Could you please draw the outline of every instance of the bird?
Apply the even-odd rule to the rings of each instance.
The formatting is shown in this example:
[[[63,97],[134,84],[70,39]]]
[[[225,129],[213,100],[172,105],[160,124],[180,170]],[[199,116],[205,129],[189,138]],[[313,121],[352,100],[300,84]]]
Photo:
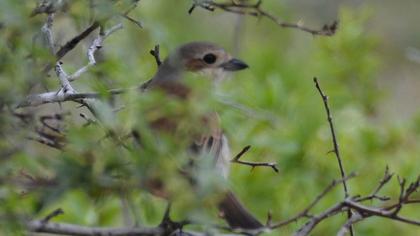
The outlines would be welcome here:
[[[177,48],[162,62],[154,76],[139,87],[142,92],[157,89],[162,90],[168,99],[177,98],[183,100],[189,99],[192,90],[184,83],[185,72],[202,73],[214,81],[218,81],[222,80],[228,72],[233,72],[246,69],[249,66],[243,61],[233,57],[223,48],[211,42],[192,42],[181,45]],[[213,159],[213,165],[216,173],[226,180],[229,175],[231,155],[228,140],[221,127],[219,115],[211,110],[203,119],[202,125],[207,126],[206,131],[199,135],[192,142],[190,148],[196,155],[205,154]],[[231,228],[254,229],[262,228],[263,226],[245,207],[231,190],[227,190],[218,205],[220,213]],[[172,122],[168,122],[166,117],[154,122],[155,126],[168,127],[168,125],[162,125],[166,122],[173,124]]]

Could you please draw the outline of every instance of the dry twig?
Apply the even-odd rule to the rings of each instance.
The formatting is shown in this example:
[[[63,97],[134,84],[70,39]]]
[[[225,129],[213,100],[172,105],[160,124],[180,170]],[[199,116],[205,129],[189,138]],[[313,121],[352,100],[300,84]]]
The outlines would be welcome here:
[[[279,170],[276,163],[262,162],[255,162],[243,161],[239,159],[252,147],[249,145],[245,147],[230,161],[233,163],[237,163],[239,164],[251,166],[252,170],[253,169],[256,167],[271,167],[275,172],[279,172]]]
[[[337,30],[338,26],[338,21],[334,21],[334,22],[330,24],[326,24],[320,29],[312,29],[305,26],[301,23],[294,23],[284,22],[280,20],[276,17],[261,8],[262,0],[260,0],[255,3],[239,2],[233,1],[229,1],[221,3],[215,2],[212,0],[202,1],[204,0],[196,0],[188,11],[189,15],[193,12],[196,7],[200,7],[207,10],[212,11],[219,9],[228,12],[244,15],[248,15],[256,17],[263,17],[267,18],[275,23],[281,27],[286,28],[292,28],[300,30],[309,33],[313,35],[326,36],[330,36],[334,35]]]

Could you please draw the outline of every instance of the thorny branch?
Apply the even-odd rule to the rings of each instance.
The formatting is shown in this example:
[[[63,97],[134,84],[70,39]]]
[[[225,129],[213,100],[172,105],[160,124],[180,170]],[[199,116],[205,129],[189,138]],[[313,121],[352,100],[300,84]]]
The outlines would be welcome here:
[[[78,70],[73,74],[69,76],[69,81],[73,81],[77,79],[91,67],[95,65],[96,65],[96,60],[94,55],[96,51],[102,48],[102,44],[105,39],[111,34],[118,30],[123,28],[123,26],[121,23],[112,27],[108,30],[104,32],[101,30],[100,34],[94,39],[87,52],[88,64]]]
[[[323,220],[342,212],[345,212],[349,210],[355,211],[352,215],[341,228],[337,235],[343,236],[348,232],[349,232],[352,225],[365,219],[374,216],[381,217],[414,225],[420,226],[420,220],[415,220],[400,216],[398,213],[402,207],[410,203],[411,196],[414,192],[419,190],[420,176],[405,189],[405,183],[399,182],[401,191],[399,198],[400,200],[395,204],[389,206],[375,207],[361,204],[362,201],[366,200],[366,197],[348,197],[344,200],[336,204],[324,211],[316,215],[309,217],[309,221],[296,232],[295,236],[303,236],[307,235]],[[376,189],[380,189],[388,182],[384,183],[383,180],[388,178],[388,172],[386,171],[384,176],[378,185]],[[305,215],[306,208],[301,214]],[[329,192],[332,188],[324,192]]]
[[[92,24],[79,34],[75,36],[70,40],[58,49],[59,50],[55,53],[56,59],[57,61],[61,59],[63,57],[70,51],[76,47],[79,42],[85,38],[92,32],[97,29],[100,25],[98,21],[96,21],[92,23]],[[43,72],[46,73],[53,67],[53,63],[49,63],[43,70]]]
[[[389,172],[389,168],[390,167],[386,166],[384,175],[379,184],[373,192],[369,195],[365,197],[358,198],[359,203],[360,202],[368,200],[377,199],[383,201],[391,200],[390,199],[390,197],[384,196],[379,196],[378,194],[381,189],[391,180],[394,174]]]
[[[230,161],[233,163],[237,163],[239,164],[251,166],[253,170],[256,167],[271,167],[275,172],[279,172],[278,168],[276,163],[262,162],[252,162],[240,160],[240,158],[252,147],[249,145],[245,147],[244,147],[241,152],[240,152]]]
[[[320,86],[316,77],[313,78],[315,85],[315,86],[319,93],[322,98],[327,116],[327,119],[329,124],[333,145],[333,151],[335,154],[338,164],[342,180],[343,179],[345,179],[346,174],[342,163],[342,159],[340,153],[339,146],[336,135],[335,129],[333,123],[332,117],[329,106],[328,101],[328,97],[322,90]],[[343,181],[342,183],[344,191],[345,198],[349,197],[349,193],[346,181]],[[352,216],[352,213],[350,209],[346,212],[349,220]],[[354,234],[352,226],[350,225],[349,229],[350,231],[350,235],[353,236]]]
[[[309,204],[306,208],[299,213],[293,217],[283,221],[276,223],[268,225],[266,226],[272,229],[279,228],[288,224],[295,222],[301,218],[308,218],[312,217],[310,213],[314,206],[316,206],[319,202],[322,199],[334,188],[338,185],[347,180],[356,176],[355,172],[350,174],[344,179],[337,180],[333,180],[330,185],[329,185],[315,198],[313,202]]]
[[[322,98],[327,115],[327,118],[329,125],[331,133],[333,145],[333,152],[335,153],[339,167],[341,178],[344,179],[346,175],[345,171],[343,166],[338,143],[335,130],[333,123],[332,117],[329,106],[328,101],[328,96],[324,94],[324,93],[321,88],[316,77],[315,76],[314,81],[315,85],[319,93]],[[345,197],[349,197],[348,188],[346,182],[347,181],[343,181],[342,183],[344,189]]]
[[[322,28],[318,30],[309,28],[305,26],[300,22],[296,23],[292,23],[284,22],[280,20],[271,14],[261,8],[262,0],[255,3],[250,3],[238,1],[229,1],[221,3],[214,2],[213,0],[195,0],[188,12],[190,15],[196,7],[200,7],[207,10],[212,11],[218,9],[237,14],[254,16],[255,17],[263,17],[267,18],[275,23],[281,27],[286,28],[292,28],[300,30],[309,33],[313,35],[326,36],[330,36],[334,35],[337,30],[338,26],[338,21],[334,21],[333,23],[329,24],[325,24]]]
[[[72,50],[84,39],[94,31],[100,27],[108,20],[112,17],[109,16],[100,20],[96,20],[92,23],[84,30],[78,34],[68,41],[55,52],[55,60],[58,61],[62,59],[66,54]],[[134,23],[140,27],[142,27],[141,22],[134,19],[128,16],[129,13],[137,7],[139,0],[133,0],[130,6],[120,15],[126,19]],[[47,73],[53,68],[54,62],[51,62],[44,67],[43,72]],[[54,12],[58,9],[52,9],[47,11],[48,17],[52,19]],[[46,25],[48,25],[49,19],[47,19]],[[51,22],[50,26],[52,24],[52,20]]]
[[[93,41],[87,52],[88,64],[84,66],[71,75],[67,75],[67,73],[63,70],[62,66],[62,62],[57,62],[55,69],[61,85],[61,89],[55,92],[48,92],[34,95],[30,95],[22,102],[17,106],[19,107],[36,106],[47,103],[70,101],[82,102],[80,100],[91,98],[97,98],[101,95],[97,93],[77,93],[71,86],[70,82],[77,79],[91,67],[95,65],[96,62],[94,54],[98,49],[102,48],[102,44],[105,39],[110,35],[123,27],[121,23],[112,27],[106,31],[101,31],[100,33]],[[108,92],[112,95],[119,94],[125,91],[124,89],[115,89]]]

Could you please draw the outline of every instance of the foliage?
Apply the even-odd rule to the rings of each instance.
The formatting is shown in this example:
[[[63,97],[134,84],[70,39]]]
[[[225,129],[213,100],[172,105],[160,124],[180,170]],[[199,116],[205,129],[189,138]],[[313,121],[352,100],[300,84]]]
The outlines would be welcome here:
[[[53,70],[47,76],[41,71],[53,58],[47,48],[40,30],[46,19],[44,14],[28,17],[35,5],[6,0],[0,2],[0,167],[0,231],[6,234],[22,232],[15,219],[28,218],[43,218],[59,206],[66,213],[56,217],[54,221],[97,226],[124,226],[127,209],[139,224],[156,225],[161,221],[166,202],[143,190],[151,176],[164,179],[174,201],[172,215],[174,219],[192,218],[209,223],[222,223],[212,205],[219,196],[213,190],[229,186],[258,218],[264,221],[269,210],[274,219],[286,219],[300,211],[334,179],[340,178],[334,154],[326,154],[331,148],[331,138],[320,98],[312,82],[313,75],[319,77],[330,99],[346,172],[356,171],[360,176],[348,182],[351,194],[365,194],[377,185],[387,164],[395,172],[411,181],[419,175],[420,163],[416,159],[420,149],[419,119],[392,123],[382,120],[377,108],[384,96],[377,87],[381,59],[377,51],[381,41],[366,27],[372,9],[342,9],[339,14],[340,24],[337,34],[332,37],[314,37],[303,32],[280,28],[270,21],[199,9],[188,15],[190,1],[142,1],[129,17],[142,21],[143,29],[120,17],[112,17],[104,26],[109,28],[122,20],[125,28],[109,36],[97,54],[102,60],[73,84],[78,91],[95,91],[101,93],[102,99],[93,103],[98,119],[85,108],[74,103],[48,104],[33,108],[14,109],[29,94],[55,90],[60,86]],[[195,98],[186,104],[155,91],[145,95],[133,90],[115,98],[106,93],[108,89],[136,86],[150,78],[157,69],[149,50],[160,43],[163,57],[181,43],[196,40],[213,41],[232,51],[239,47],[239,56],[250,65],[250,69],[236,74],[216,87],[199,75],[189,75],[187,80],[194,89]],[[188,161],[186,151],[192,134],[197,132],[201,115],[216,109],[220,114],[223,127],[229,137],[233,153],[239,152],[246,144],[253,147],[243,158],[248,160],[277,162],[280,169],[279,175],[267,168],[250,169],[241,165],[232,165],[230,181],[226,183],[213,175],[211,169],[201,174],[198,189],[193,189],[186,179],[180,178],[179,169],[185,167]],[[125,10],[130,1],[96,1],[97,7],[90,13],[86,1],[72,1],[67,10],[56,14],[53,30],[58,45],[62,45],[92,22],[90,17],[107,18],[111,13]],[[56,121],[65,134],[64,150],[56,150],[33,140],[41,126],[41,116],[62,113],[62,120]],[[357,235],[413,235],[419,228],[395,223],[385,224],[386,219],[375,219],[356,226]],[[70,73],[87,63],[86,51],[94,37],[89,37],[62,59],[64,69]],[[157,135],[148,128],[148,121],[158,116],[177,117],[181,120],[175,136],[164,132]],[[344,215],[321,224],[312,235],[333,235],[346,220]],[[316,207],[321,211],[343,197],[342,189],[337,188]],[[278,14],[286,12],[286,5],[272,1],[264,1],[264,6]],[[304,222],[300,221],[266,235],[291,234]],[[398,197],[398,184],[394,183],[383,190],[385,194]],[[413,207],[404,211],[406,216],[417,216],[418,209]],[[234,32],[240,19],[244,25],[242,31]],[[137,142],[133,132],[140,134],[141,144]],[[130,206],[124,206],[124,199],[128,199]]]

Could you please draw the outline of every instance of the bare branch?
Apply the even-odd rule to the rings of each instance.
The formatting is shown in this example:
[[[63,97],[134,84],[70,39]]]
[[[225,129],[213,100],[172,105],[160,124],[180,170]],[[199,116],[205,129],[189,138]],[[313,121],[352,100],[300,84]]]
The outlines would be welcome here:
[[[378,208],[365,206],[350,199],[346,199],[343,203],[348,207],[358,211],[359,213],[372,216],[373,215],[391,219],[414,225],[416,225],[420,226],[420,221],[416,220],[414,220],[399,216],[393,211],[384,209],[385,208]]]
[[[55,210],[46,216],[41,222],[44,224],[45,224],[51,220],[53,218],[59,215],[64,214],[64,211],[60,208],[59,208]]]
[[[56,60],[57,61],[61,59],[63,57],[70,51],[74,49],[78,44],[81,41],[85,38],[91,33],[98,28],[108,20],[112,16],[108,16],[100,21],[97,20],[93,22],[93,23],[80,33],[72,38],[61,47],[59,49],[55,54]],[[137,7],[139,0],[134,0],[136,1],[133,1],[129,8],[122,15],[126,15],[130,12],[135,8]],[[48,64],[44,67],[43,72],[46,73],[53,67],[54,62]]]
[[[134,0],[131,6],[122,14],[120,15],[124,18],[128,20],[136,25],[141,28],[143,28],[142,24],[141,22],[137,20],[132,18],[133,17],[128,16],[129,13],[137,7],[138,3],[141,0]]]
[[[84,66],[71,75],[69,75],[63,70],[62,66],[62,62],[57,62],[55,69],[58,78],[60,79],[61,89],[55,92],[50,92],[32,95],[28,96],[24,101],[20,103],[17,107],[37,106],[45,103],[62,102],[68,101],[83,102],[83,99],[92,98],[99,98],[101,94],[95,93],[77,93],[73,88],[70,83],[78,78],[84,73],[92,66],[96,65],[96,60],[94,55],[97,50],[101,48],[104,40],[110,35],[120,29],[124,26],[120,23],[101,33],[94,40],[88,50],[87,55],[89,61],[87,65]],[[112,95],[120,94],[129,89],[114,89],[107,91]]]
[[[236,163],[251,166],[253,170],[256,167],[263,167],[263,166],[267,167],[271,167],[275,172],[279,172],[278,168],[276,163],[262,162],[252,162],[244,161],[240,160],[240,159],[244,153],[245,154],[251,147],[249,144],[248,146],[244,147],[242,151],[237,154],[231,161],[232,163]]]
[[[79,34],[74,37],[61,47],[60,48],[55,54],[57,62],[59,60],[70,51],[77,46],[78,43],[85,38],[92,32],[97,29],[100,25],[98,21],[96,21],[92,23],[92,24]],[[43,72],[46,73],[52,68],[53,64],[54,63],[50,63],[44,68]]]
[[[319,93],[322,98],[327,115],[327,118],[329,125],[332,137],[333,147],[333,152],[335,153],[339,167],[341,178],[343,179],[346,177],[339,149],[339,145],[337,139],[335,129],[333,123],[332,117],[329,106],[328,101],[328,96],[324,94],[324,93],[321,88],[316,77],[315,76],[314,81],[315,85]],[[347,185],[345,181],[343,181],[343,185],[345,196],[346,199],[349,195]]]
[[[76,92],[71,85],[69,81],[69,77],[65,71],[63,70],[62,65],[63,63],[60,61],[56,63],[55,71],[56,71],[57,76],[59,79],[61,87],[61,91],[65,94],[72,94]]]
[[[140,21],[133,18],[127,15],[122,15],[122,17],[133,23],[139,27],[139,28],[143,28],[143,26],[141,22]]]
[[[87,52],[88,62],[89,60],[88,64],[82,67],[69,77],[69,81],[73,81],[77,79],[91,67],[95,65],[96,65],[96,60],[94,55],[96,51],[102,48],[102,44],[105,39],[111,34],[118,30],[123,28],[123,24],[119,23],[108,30],[104,32],[102,32],[94,39]]]
[[[357,201],[360,202],[368,200],[377,199],[382,201],[386,201],[390,199],[389,197],[383,196],[379,196],[377,195],[380,190],[392,179],[393,175],[394,174],[389,172],[389,168],[390,167],[386,166],[384,175],[379,184],[373,192],[369,195],[365,197],[358,198]]]
[[[154,57],[157,65],[159,66],[163,63],[162,62],[160,58],[160,54],[159,45],[158,43],[157,45],[155,45],[154,49],[150,50],[150,54]]]
[[[351,231],[350,230],[350,229],[352,225],[366,218],[361,215],[362,214],[354,213],[351,218],[347,220],[345,224],[343,225],[337,234],[337,236],[344,236]]]
[[[286,28],[292,28],[300,30],[309,33],[313,35],[328,36],[334,35],[338,27],[338,21],[335,21],[331,24],[325,24],[320,30],[313,29],[306,27],[301,23],[292,23],[284,22],[280,20],[266,11],[261,8],[262,0],[260,0],[256,3],[251,3],[230,1],[222,3],[218,3],[211,0],[207,1],[195,1],[191,8],[187,11],[190,15],[196,7],[200,7],[207,10],[212,11],[216,9],[220,9],[229,12],[237,14],[254,16],[255,17],[263,17],[267,18],[275,23],[281,27]]]
[[[333,151],[335,154],[338,164],[342,180],[343,179],[345,179],[346,174],[343,166],[341,157],[339,149],[339,145],[337,139],[335,129],[333,123],[332,117],[329,106],[328,101],[328,96],[324,94],[324,93],[321,88],[316,77],[313,78],[314,82],[317,89],[319,93],[322,98],[327,116],[327,118],[329,125],[332,138],[333,146]],[[345,198],[346,198],[350,195],[349,194],[348,188],[345,180],[342,183],[344,191]],[[352,213],[349,209],[347,213],[349,220],[352,216]],[[351,236],[353,236],[354,235],[353,230],[351,225],[350,228],[350,232]]]
[[[344,211],[343,206],[344,208],[344,204],[343,202],[339,202],[332,207],[326,210],[318,215],[313,217],[293,235],[296,236],[304,236],[309,235],[309,234],[316,226],[318,224],[325,219]]]
[[[81,100],[86,99],[97,99],[102,97],[104,95],[101,93],[75,93],[69,94],[71,93],[64,94],[61,90],[54,92],[48,92],[39,94],[29,95],[24,101],[17,105],[17,108],[32,106],[38,106],[44,104],[51,103],[64,102],[71,101],[81,103]],[[112,95],[112,96],[121,94],[126,92],[130,90],[138,90],[138,87],[131,87],[133,88],[121,89],[112,89],[107,91],[107,94]]]
[[[161,235],[162,231],[161,227],[90,227],[70,224],[60,223],[53,223],[47,222],[45,223],[41,220],[33,220],[26,224],[27,228],[30,232],[49,233],[63,235],[93,236],[122,236],[129,235],[150,236]]]
[[[293,217],[289,219],[267,226],[271,228],[273,229],[278,228],[279,228],[288,224],[296,221],[301,218],[307,217],[311,217],[309,213],[315,205],[317,205],[319,201],[335,187],[345,181],[356,176],[355,172],[350,174],[345,179],[333,180],[330,185],[329,185],[316,197],[314,201],[310,204],[302,211]]]

